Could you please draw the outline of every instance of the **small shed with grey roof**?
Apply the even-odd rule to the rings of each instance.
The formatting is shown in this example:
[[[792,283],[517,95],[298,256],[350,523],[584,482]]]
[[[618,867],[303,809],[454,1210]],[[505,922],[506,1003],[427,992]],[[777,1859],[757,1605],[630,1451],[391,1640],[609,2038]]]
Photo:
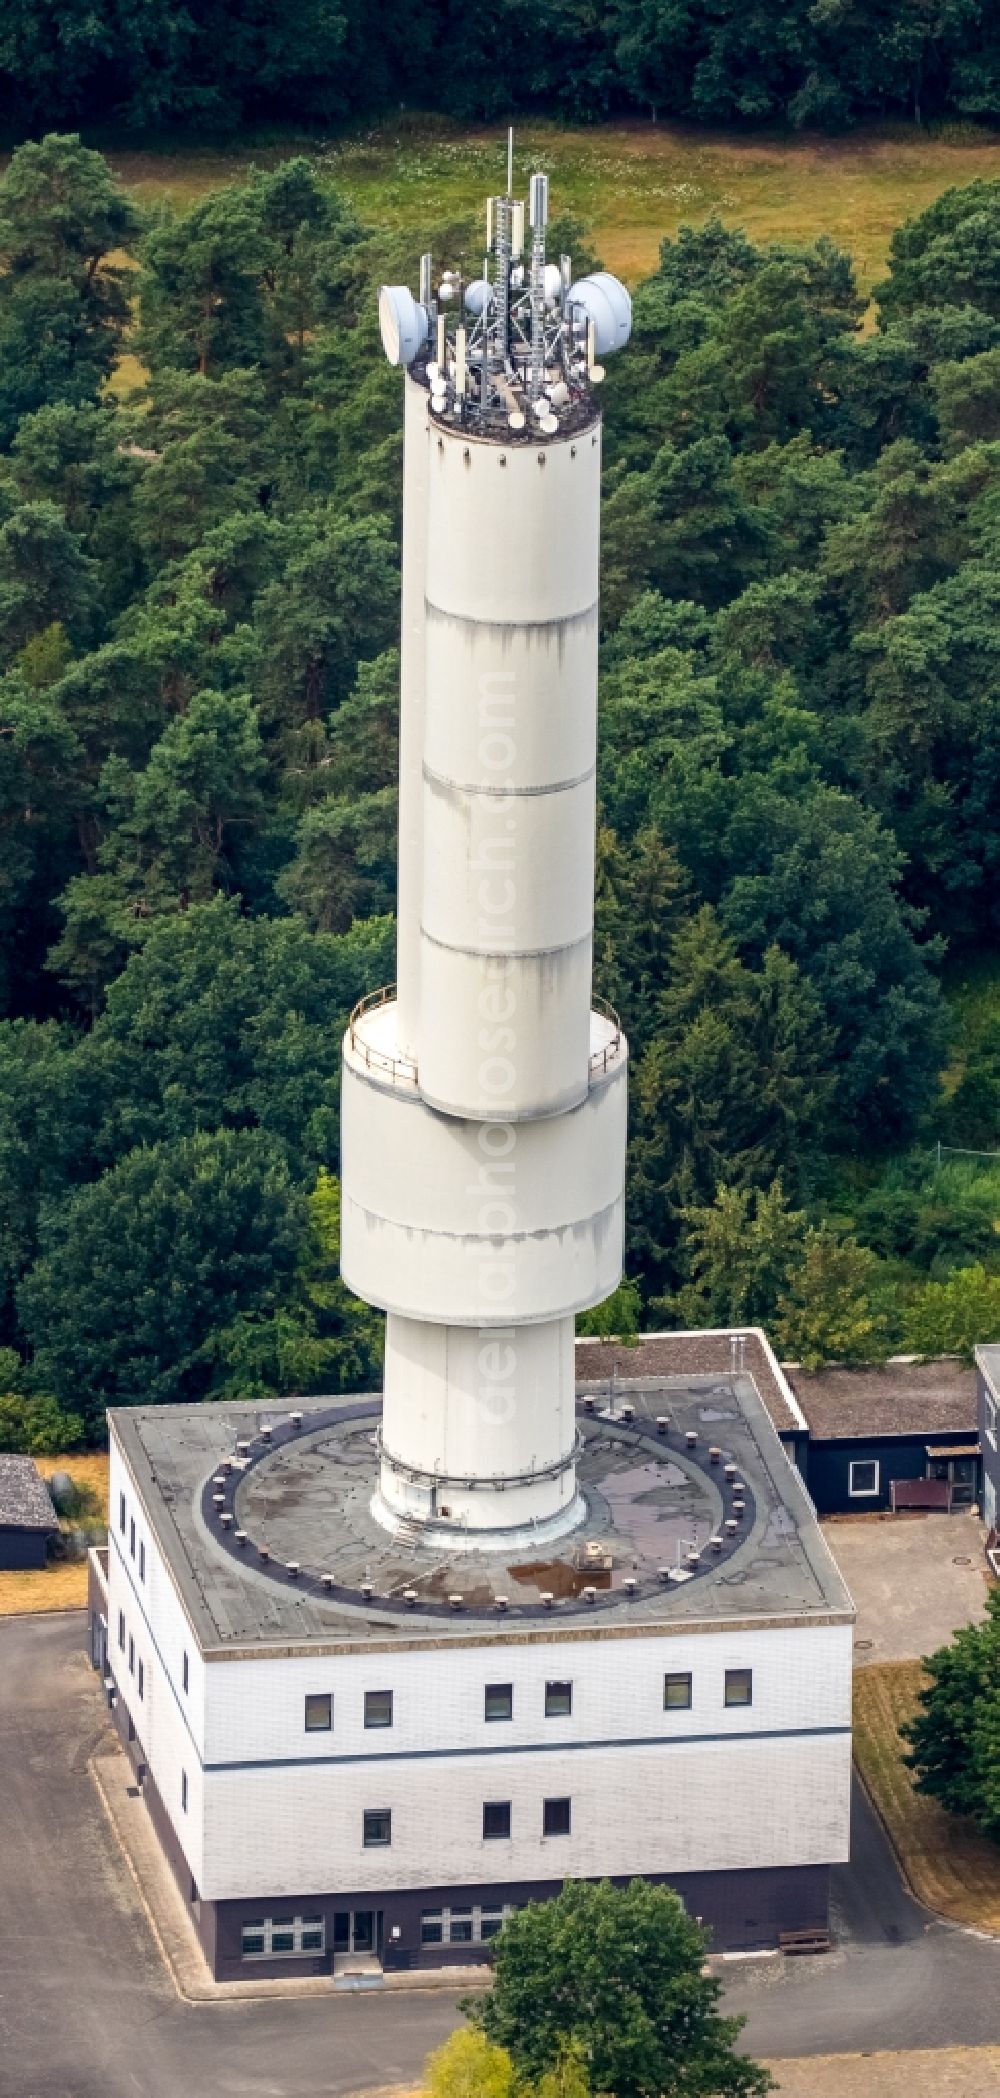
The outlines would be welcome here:
[[[58,1531],[58,1523],[48,1490],[31,1456],[0,1453],[0,1569],[42,1568],[46,1563],[48,1538]]]

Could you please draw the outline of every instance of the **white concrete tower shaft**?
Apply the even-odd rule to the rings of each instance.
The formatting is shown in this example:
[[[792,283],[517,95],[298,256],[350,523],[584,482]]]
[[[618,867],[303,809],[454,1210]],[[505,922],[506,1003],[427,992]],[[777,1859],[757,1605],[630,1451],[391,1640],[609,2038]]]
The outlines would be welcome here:
[[[387,345],[418,337],[406,380],[397,983],[355,1013],[344,1044],[342,1270],[350,1288],[387,1312],[381,1475],[375,1513],[450,1546],[559,1534],[582,1513],[575,1482],[574,1314],[606,1297],[621,1279],[627,1048],[617,1018],[592,1000],[601,422],[588,383],[594,378],[593,288],[615,280],[589,279],[573,299],[565,266],[558,287],[531,279],[519,329],[517,301],[488,285],[457,287],[461,311],[482,314],[478,335],[459,325],[452,347],[434,312],[401,291]],[[502,243],[516,209],[503,199],[496,267],[516,292],[515,262]],[[546,361],[546,398],[532,401],[542,355]],[[499,343],[489,318],[498,306],[504,322]]]

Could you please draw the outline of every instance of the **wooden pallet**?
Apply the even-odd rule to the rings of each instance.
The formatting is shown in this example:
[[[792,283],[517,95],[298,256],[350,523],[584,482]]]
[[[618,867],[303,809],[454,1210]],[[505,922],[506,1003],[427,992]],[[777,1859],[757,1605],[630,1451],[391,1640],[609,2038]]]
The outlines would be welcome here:
[[[779,1934],[779,1949],[788,1956],[816,1955],[828,1952],[832,1948],[829,1932],[824,1929],[784,1931]]]

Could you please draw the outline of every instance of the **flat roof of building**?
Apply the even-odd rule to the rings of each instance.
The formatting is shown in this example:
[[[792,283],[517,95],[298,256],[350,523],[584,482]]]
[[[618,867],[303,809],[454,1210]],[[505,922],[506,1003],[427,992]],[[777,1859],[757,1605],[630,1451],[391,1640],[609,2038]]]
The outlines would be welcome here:
[[[623,1382],[636,1377],[731,1373],[734,1367],[741,1367],[751,1376],[779,1434],[791,1433],[806,1426],[799,1414],[795,1396],[764,1332],[758,1328],[731,1328],[693,1332],[664,1332],[639,1336],[634,1342],[576,1338],[576,1375],[579,1382],[615,1380]]]
[[[810,1373],[793,1367],[786,1372],[805,1415],[812,1440],[869,1439],[895,1435],[936,1438],[945,1433],[973,1434],[977,1427],[976,1373],[953,1357],[924,1361],[891,1360],[882,1367],[832,1368]]]
[[[374,1521],[369,1506],[377,1475],[380,1398],[308,1399],[272,1406],[228,1403],[114,1410],[108,1417],[201,1646],[213,1655],[451,1641],[623,1635],[644,1630],[724,1629],[732,1625],[850,1621],[854,1609],[798,1474],[788,1459],[749,1375],[630,1378],[626,1394],[580,1393],[578,1480],[588,1508],[585,1522],[557,1543],[505,1551],[438,1548],[394,1538]]]

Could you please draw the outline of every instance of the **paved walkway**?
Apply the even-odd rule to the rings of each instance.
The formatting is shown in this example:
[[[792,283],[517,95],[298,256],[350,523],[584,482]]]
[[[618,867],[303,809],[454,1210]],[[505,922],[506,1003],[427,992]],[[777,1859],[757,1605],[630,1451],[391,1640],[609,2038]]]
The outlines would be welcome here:
[[[458,2022],[457,1996],[447,1992],[335,1994],[233,2001],[185,2001],[172,1984],[136,1886],[96,1794],[89,1766],[109,1752],[110,1734],[99,1688],[82,1648],[85,1619],[80,1614],[0,1620],[0,1797],[4,1803],[0,1880],[0,2098],[176,2098],[187,2092],[219,2098],[341,2098],[373,2086],[417,2084],[426,2056]],[[976,2097],[990,2089],[1000,2026],[1000,1946],[929,1920],[905,1894],[881,1832],[861,1803],[852,1865],[835,1873],[835,1905],[840,1944],[826,1958],[725,1965],[726,2008],[748,2015],[744,2043],[757,2058],[824,2057],[834,2051],[990,2043]],[[823,2087],[819,2061],[815,2086],[791,2087],[790,2098],[856,2098],[853,2090]],[[907,2080],[902,2098],[924,2098],[919,2085]]]
[[[339,1994],[361,1992],[347,1975],[332,1982],[330,1976],[275,1978],[219,1983],[213,1979],[192,1921],[163,1852],[125,1754],[112,1743],[91,1759],[90,1770],[102,1805],[167,1970],[179,1995],[187,2002],[277,2001],[285,1998],[329,2000],[332,1990]],[[377,1983],[381,1992],[449,1991],[453,1994],[487,1986],[488,1977],[481,1967],[459,1967],[386,1976]]]
[[[964,1514],[824,1522],[823,1533],[856,1603],[855,1660],[858,1664],[922,1657],[948,1641],[957,1628],[984,1615],[987,1571],[983,1547],[984,1531],[977,1518]]]

